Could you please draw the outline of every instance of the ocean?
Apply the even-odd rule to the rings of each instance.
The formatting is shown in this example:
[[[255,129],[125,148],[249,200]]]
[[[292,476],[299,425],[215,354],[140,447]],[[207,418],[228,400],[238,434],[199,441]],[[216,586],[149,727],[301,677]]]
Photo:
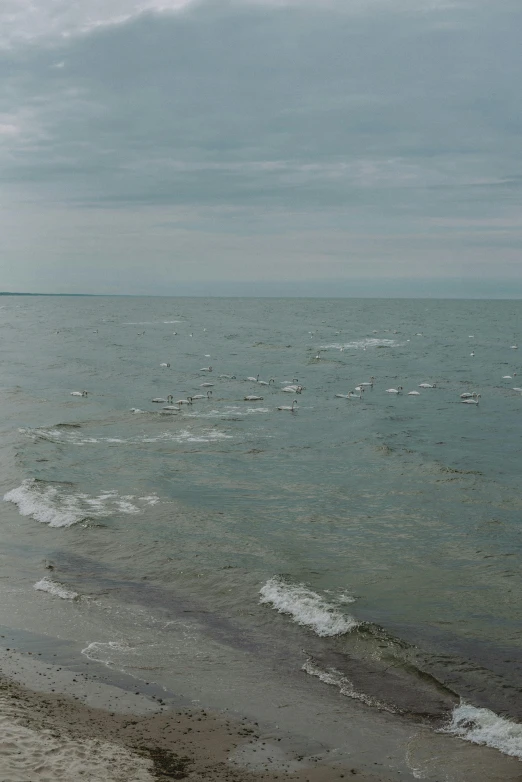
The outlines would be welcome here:
[[[84,664],[185,697],[187,701],[268,720],[288,697],[294,719],[302,711],[303,725],[315,709],[314,736],[328,736],[330,718],[343,704],[384,715],[391,725],[405,719],[436,735],[447,734],[522,760],[521,526],[522,378],[518,348],[522,303],[515,301],[340,299],[264,299],[1,296],[2,371],[0,394],[1,536],[0,620],[3,634],[74,667]],[[203,397],[167,410],[169,394],[174,402],[198,395]],[[476,392],[478,404],[462,404],[461,394]]]

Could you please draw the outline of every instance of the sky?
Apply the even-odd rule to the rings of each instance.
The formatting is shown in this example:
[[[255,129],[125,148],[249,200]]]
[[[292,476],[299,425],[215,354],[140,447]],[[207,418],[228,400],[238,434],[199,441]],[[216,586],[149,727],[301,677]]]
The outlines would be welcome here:
[[[66,0],[2,0],[0,7],[0,291],[169,295],[390,295],[522,297],[522,2],[516,0]]]

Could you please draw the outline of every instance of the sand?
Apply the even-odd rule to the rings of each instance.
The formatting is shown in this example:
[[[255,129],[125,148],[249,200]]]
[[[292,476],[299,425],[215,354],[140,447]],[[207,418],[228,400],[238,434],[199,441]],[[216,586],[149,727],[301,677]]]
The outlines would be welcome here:
[[[0,680],[0,782],[72,782],[77,779],[92,782],[148,782],[179,779],[224,782],[257,782],[288,779],[297,782],[327,782],[349,778],[367,782],[383,782],[397,777],[365,773],[361,768],[323,765],[320,758],[303,757],[285,748],[275,731],[263,736],[257,724],[200,709],[167,709],[158,699],[125,691],[113,686],[90,681],[81,675],[42,663],[25,655],[9,650],[0,654],[0,662],[4,676]],[[38,682],[38,690],[28,688],[22,681]],[[87,706],[86,701],[99,704],[104,707]]]

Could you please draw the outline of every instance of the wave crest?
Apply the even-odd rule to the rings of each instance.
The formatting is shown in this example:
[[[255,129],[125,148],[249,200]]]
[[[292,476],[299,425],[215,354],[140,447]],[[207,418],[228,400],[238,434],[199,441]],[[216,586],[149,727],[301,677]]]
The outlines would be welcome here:
[[[324,637],[334,636],[348,633],[360,624],[352,616],[345,614],[303,584],[292,584],[279,577],[273,577],[267,581],[260,591],[260,602],[269,604],[280,613],[290,615],[297,624],[308,627],[318,635]]]

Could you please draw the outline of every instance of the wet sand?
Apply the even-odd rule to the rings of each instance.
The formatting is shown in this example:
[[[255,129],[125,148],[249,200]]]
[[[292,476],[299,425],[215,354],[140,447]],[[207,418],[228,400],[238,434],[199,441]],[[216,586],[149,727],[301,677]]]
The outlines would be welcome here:
[[[289,779],[299,782],[323,782],[351,778],[367,782],[386,782],[399,778],[384,771],[373,774],[355,766],[325,765],[321,758],[307,757],[287,750],[276,730],[267,732],[254,723],[201,709],[170,709],[161,704],[160,699],[126,691],[114,686],[87,680],[84,676],[49,665],[9,649],[1,653],[2,676],[0,680],[0,782],[69,782],[79,779],[95,782],[148,782],[173,779],[255,782]],[[30,689],[21,682],[27,679],[38,684],[38,690]]]

